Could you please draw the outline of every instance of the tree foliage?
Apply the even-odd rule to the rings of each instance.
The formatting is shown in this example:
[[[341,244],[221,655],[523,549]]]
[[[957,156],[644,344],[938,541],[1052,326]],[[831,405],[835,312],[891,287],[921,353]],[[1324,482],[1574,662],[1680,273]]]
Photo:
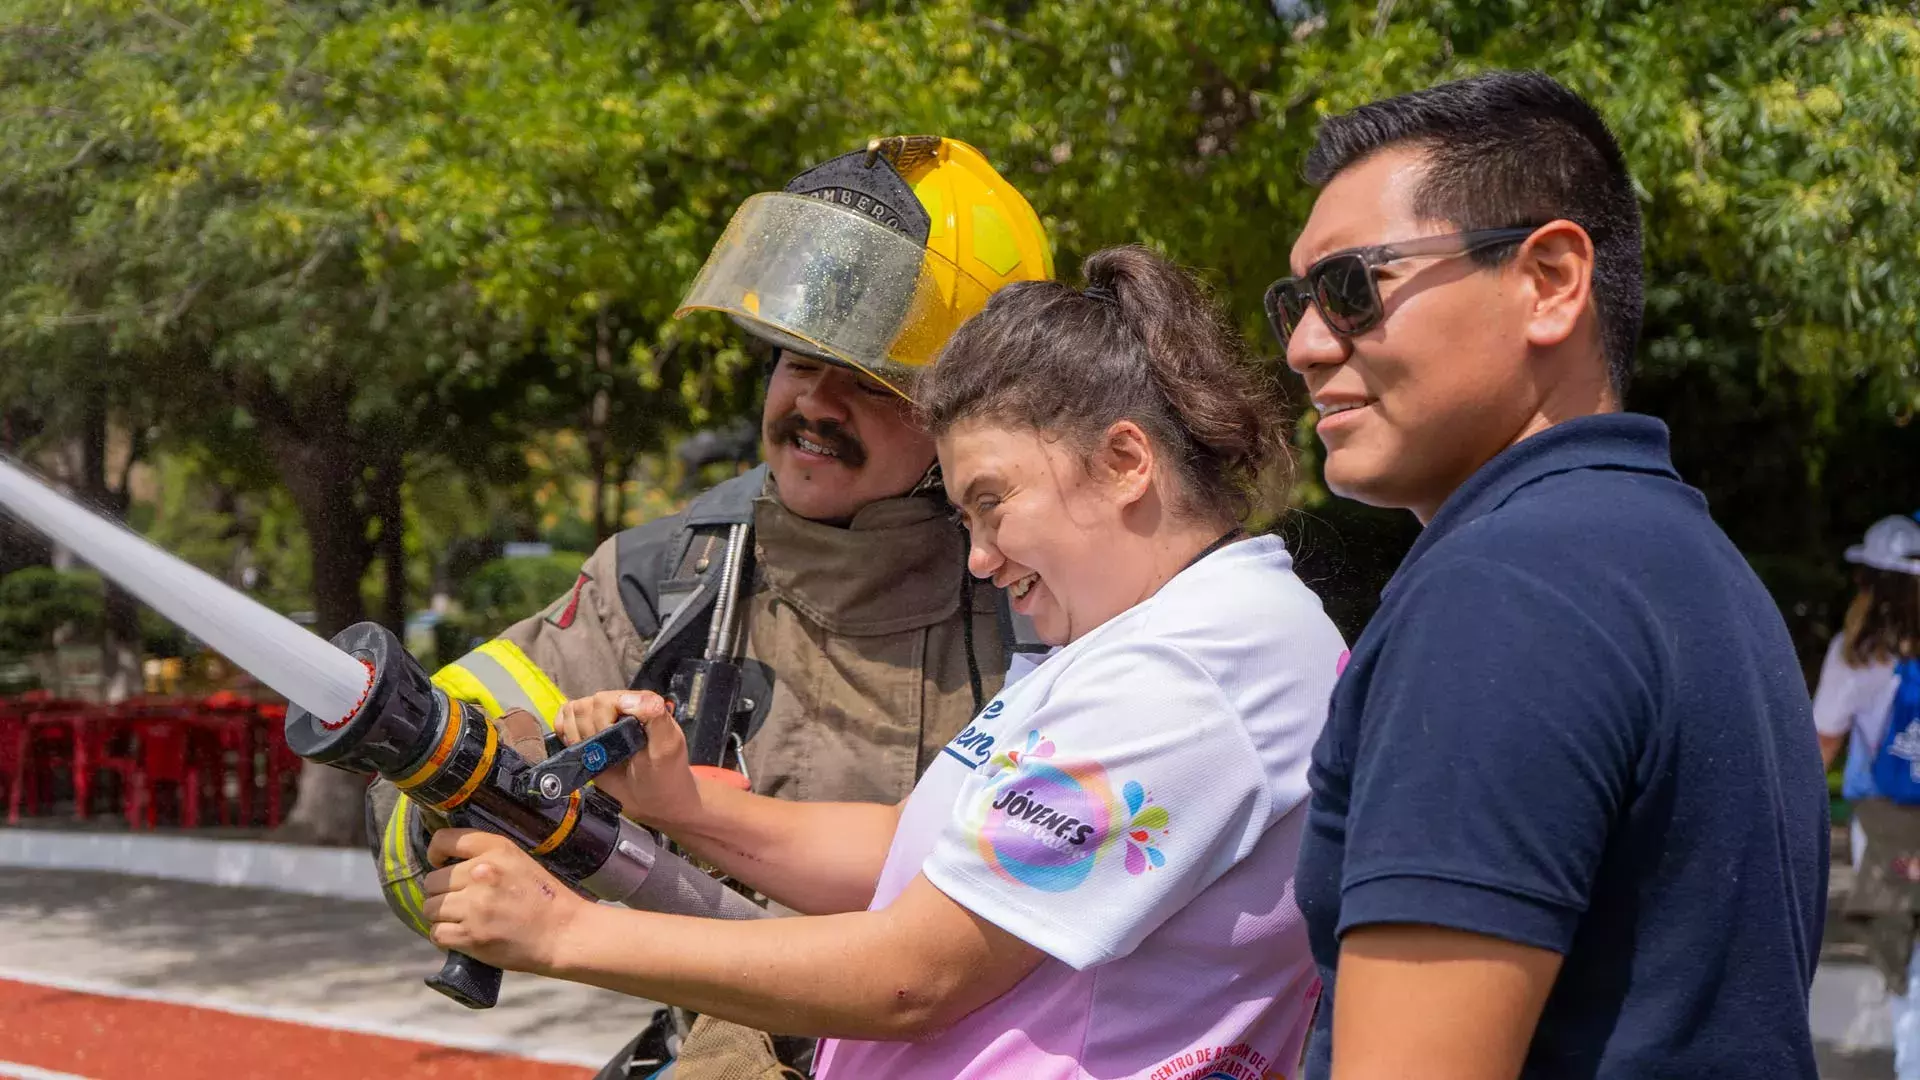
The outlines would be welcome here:
[[[1911,2],[1380,0],[1370,5],[1240,0],[800,0],[316,2],[253,0],[0,0],[0,429],[68,441],[102,416],[242,491],[277,492],[296,509],[310,556],[302,564],[323,631],[364,616],[370,594],[391,621],[435,574],[405,565],[446,547],[498,534],[499,491],[530,484],[529,447],[576,446],[592,485],[591,532],[603,537],[636,456],[752,409],[758,354],[718,317],[671,318],[678,299],[740,199],[878,135],[938,131],[979,145],[1047,221],[1063,277],[1099,246],[1141,240],[1208,272],[1258,349],[1270,352],[1257,304],[1315,197],[1298,170],[1319,119],[1367,100],[1490,67],[1540,67],[1591,96],[1618,130],[1641,190],[1648,240],[1648,320],[1634,405],[1668,419],[1682,467],[1767,577],[1809,647],[1831,625],[1842,539],[1915,498],[1920,334],[1920,13]],[[1322,544],[1321,578],[1352,629],[1407,537],[1405,523],[1326,498],[1306,470],[1300,535]]]
[[[84,572],[55,570],[48,568],[26,568],[0,578],[0,655],[16,657],[49,651],[54,647],[56,633],[64,629],[80,635],[97,626],[102,616],[101,586],[97,576]]]

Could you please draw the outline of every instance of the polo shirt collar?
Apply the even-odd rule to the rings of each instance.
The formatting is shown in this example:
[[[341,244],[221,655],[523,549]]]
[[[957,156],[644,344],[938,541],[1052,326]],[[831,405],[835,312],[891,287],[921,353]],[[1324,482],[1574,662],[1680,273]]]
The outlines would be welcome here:
[[[1483,465],[1446,500],[1405,557],[1386,588],[1389,592],[1405,573],[1430,548],[1451,533],[1497,509],[1522,488],[1548,476],[1580,469],[1597,468],[1642,472],[1680,480],[1671,462],[1669,430],[1661,420],[1644,414],[1612,413],[1571,418],[1513,445]]]

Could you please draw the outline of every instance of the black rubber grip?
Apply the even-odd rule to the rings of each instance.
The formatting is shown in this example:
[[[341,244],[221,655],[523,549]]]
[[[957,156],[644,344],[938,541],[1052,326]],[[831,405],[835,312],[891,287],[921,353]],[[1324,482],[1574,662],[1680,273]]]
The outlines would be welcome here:
[[[425,984],[470,1009],[492,1008],[497,1002],[503,974],[500,969],[458,952],[449,952],[445,963],[438,973],[425,979]]]

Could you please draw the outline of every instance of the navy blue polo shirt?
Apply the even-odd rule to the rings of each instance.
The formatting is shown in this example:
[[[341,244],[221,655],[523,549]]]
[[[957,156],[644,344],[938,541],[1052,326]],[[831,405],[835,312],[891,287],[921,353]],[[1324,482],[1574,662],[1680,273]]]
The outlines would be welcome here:
[[[1397,571],[1337,686],[1310,768],[1311,801],[1295,887],[1325,988],[1305,1076],[1326,1079],[1340,935],[1357,926],[1403,923],[1449,927],[1551,950],[1564,956],[1521,1075],[1532,1080],[1817,1077],[1806,1008],[1824,920],[1828,849],[1827,795],[1805,685],[1782,618],[1762,585],[1671,464],[1665,425],[1647,416],[1613,414],[1573,419],[1522,441],[1482,467],[1446,502]]]

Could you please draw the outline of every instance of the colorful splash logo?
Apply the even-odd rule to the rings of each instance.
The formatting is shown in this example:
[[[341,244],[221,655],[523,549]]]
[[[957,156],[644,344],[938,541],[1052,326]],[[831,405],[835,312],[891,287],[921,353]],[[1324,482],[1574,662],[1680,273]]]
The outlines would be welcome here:
[[[1164,854],[1151,842],[1166,833],[1170,816],[1162,806],[1147,804],[1144,790],[1139,783],[1129,780],[1122,789],[1130,822],[1125,835],[1125,867],[1129,873],[1137,876],[1152,868],[1159,868],[1165,865]]]
[[[1149,804],[1143,787],[1136,782],[1127,781],[1117,799],[1104,769],[1095,763],[1054,760],[1055,745],[1036,731],[1028,733],[1024,747],[993,756],[992,766],[1011,774],[996,784],[975,836],[984,862],[1004,878],[1048,892],[1067,892],[1085,881],[1099,858],[1117,843],[1123,843],[1125,868],[1135,876],[1164,865],[1165,857],[1154,843],[1166,830],[1169,818],[1164,808]]]

